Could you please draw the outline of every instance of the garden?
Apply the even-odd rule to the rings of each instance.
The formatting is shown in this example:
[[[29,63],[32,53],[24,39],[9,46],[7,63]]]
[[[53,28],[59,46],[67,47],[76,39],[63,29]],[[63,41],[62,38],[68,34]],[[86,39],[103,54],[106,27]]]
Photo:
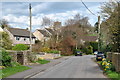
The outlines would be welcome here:
[[[16,61],[15,62],[13,58],[15,57],[11,56],[11,55],[8,50],[7,52],[5,49],[1,48],[0,50],[1,52],[0,57],[1,55],[0,62],[1,60],[0,69],[1,74],[0,75],[0,79],[3,78],[4,78],[17,73],[20,72],[30,69],[32,69],[30,67],[26,66],[25,66],[21,64]],[[17,51],[23,51],[23,53],[26,49],[27,51],[29,47],[27,45],[23,44],[18,44],[14,46],[13,45],[12,50]],[[51,61],[40,58],[39,59],[34,61],[35,60],[31,59],[30,58],[34,57],[32,56],[34,55],[30,55],[31,57],[30,56],[28,60],[32,60],[31,61],[30,63],[37,64],[35,63],[40,64],[46,64],[50,62]]]

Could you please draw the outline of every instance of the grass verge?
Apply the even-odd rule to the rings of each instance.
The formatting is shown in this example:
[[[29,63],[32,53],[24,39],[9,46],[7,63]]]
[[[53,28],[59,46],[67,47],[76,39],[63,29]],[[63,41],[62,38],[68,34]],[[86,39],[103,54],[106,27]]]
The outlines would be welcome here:
[[[111,79],[109,80],[120,80],[120,73],[118,73],[114,71],[111,70],[103,73],[108,77],[109,78]],[[103,70],[103,68],[101,64],[101,61],[96,61],[100,68]]]
[[[2,70],[2,78],[4,78],[14,74],[20,72],[30,69],[29,67],[25,66],[15,66],[13,67],[8,67],[4,69],[0,70],[0,73]]]
[[[49,61],[44,59],[42,60],[35,61],[41,64],[45,64],[51,62]]]
[[[120,76],[120,74],[116,72],[112,71],[109,71],[105,73],[107,74],[105,75],[109,76],[107,77],[113,80],[120,80],[119,74]]]

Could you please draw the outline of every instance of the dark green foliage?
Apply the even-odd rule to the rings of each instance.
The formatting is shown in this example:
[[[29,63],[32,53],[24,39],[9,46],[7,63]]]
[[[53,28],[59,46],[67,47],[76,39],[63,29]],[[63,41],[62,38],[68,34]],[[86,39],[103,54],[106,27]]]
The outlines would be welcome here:
[[[74,49],[73,52],[73,54],[76,54],[77,51],[83,51],[79,49]]]
[[[86,55],[91,54],[93,53],[93,49],[92,46],[87,46],[89,47],[85,47],[81,48],[81,50],[82,52],[88,54]]]
[[[97,51],[98,49],[98,42],[90,42],[90,44],[93,48],[93,51]]]
[[[28,46],[24,44],[19,44],[15,45],[12,49],[13,50],[19,51],[24,50],[28,50]]]
[[[3,52],[0,53],[2,57],[1,59],[0,57],[0,61],[2,61],[2,66],[9,67],[7,66],[12,66],[11,63],[11,57],[8,52],[4,51],[6,50],[0,50]]]

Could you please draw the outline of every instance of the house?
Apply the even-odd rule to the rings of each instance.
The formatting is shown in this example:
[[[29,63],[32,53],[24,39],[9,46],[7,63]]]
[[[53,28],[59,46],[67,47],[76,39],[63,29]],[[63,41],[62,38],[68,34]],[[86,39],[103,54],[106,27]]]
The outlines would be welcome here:
[[[36,40],[39,40],[43,42],[49,39],[50,37],[49,31],[48,33],[46,30],[36,29],[34,33],[33,31],[33,35],[38,39]]]
[[[54,22],[53,26],[49,27],[50,28],[39,29],[35,30],[35,32],[33,34],[37,39],[43,42],[44,41],[49,40],[52,35],[58,35],[58,31],[60,33],[62,27],[61,26],[61,22],[55,21],[57,22]],[[56,33],[56,31],[57,31],[57,32]]]
[[[12,39],[13,45],[20,44],[25,44],[29,45],[30,43],[30,31],[26,29],[14,28],[10,28],[6,29],[3,29],[9,34],[11,41]],[[32,44],[35,44],[36,37],[32,34]]]
[[[55,33],[55,31],[53,29],[49,28],[45,28],[45,29],[49,34],[50,35],[54,35]]]

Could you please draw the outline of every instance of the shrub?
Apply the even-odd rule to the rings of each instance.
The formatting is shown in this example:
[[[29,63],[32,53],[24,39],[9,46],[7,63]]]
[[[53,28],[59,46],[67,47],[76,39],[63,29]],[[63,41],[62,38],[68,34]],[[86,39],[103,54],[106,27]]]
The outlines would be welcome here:
[[[89,47],[85,47],[81,49],[81,51],[87,54],[88,56],[88,54],[92,54],[93,53],[93,49],[92,46],[87,46]]]
[[[6,50],[1,50],[0,56],[1,54],[2,58],[0,58],[0,61],[2,61],[2,64],[0,64],[1,65],[6,67],[11,66],[12,66],[11,63],[11,57],[8,52],[4,51]]]
[[[90,44],[93,48],[93,51],[97,51],[98,49],[98,42],[90,42]]]
[[[78,49],[74,49],[73,52],[74,55],[77,51],[81,51],[84,52],[82,50]]]
[[[19,51],[24,50],[28,50],[28,46],[24,44],[19,44],[15,45],[12,49],[13,50]]]
[[[57,50],[50,50],[52,51],[48,51],[47,53],[51,53],[58,54],[60,52]]]
[[[50,50],[50,48],[46,47],[44,47],[40,50],[43,52],[49,52]]]
[[[40,52],[42,47],[42,43],[40,42],[38,42],[33,45],[32,46],[32,51],[35,52]]]
[[[101,64],[105,72],[111,71],[115,71],[115,68],[112,63],[105,58],[103,58],[100,64]]]
[[[88,46],[88,51],[87,52],[88,54],[92,54],[93,52],[93,47],[92,46]]]

